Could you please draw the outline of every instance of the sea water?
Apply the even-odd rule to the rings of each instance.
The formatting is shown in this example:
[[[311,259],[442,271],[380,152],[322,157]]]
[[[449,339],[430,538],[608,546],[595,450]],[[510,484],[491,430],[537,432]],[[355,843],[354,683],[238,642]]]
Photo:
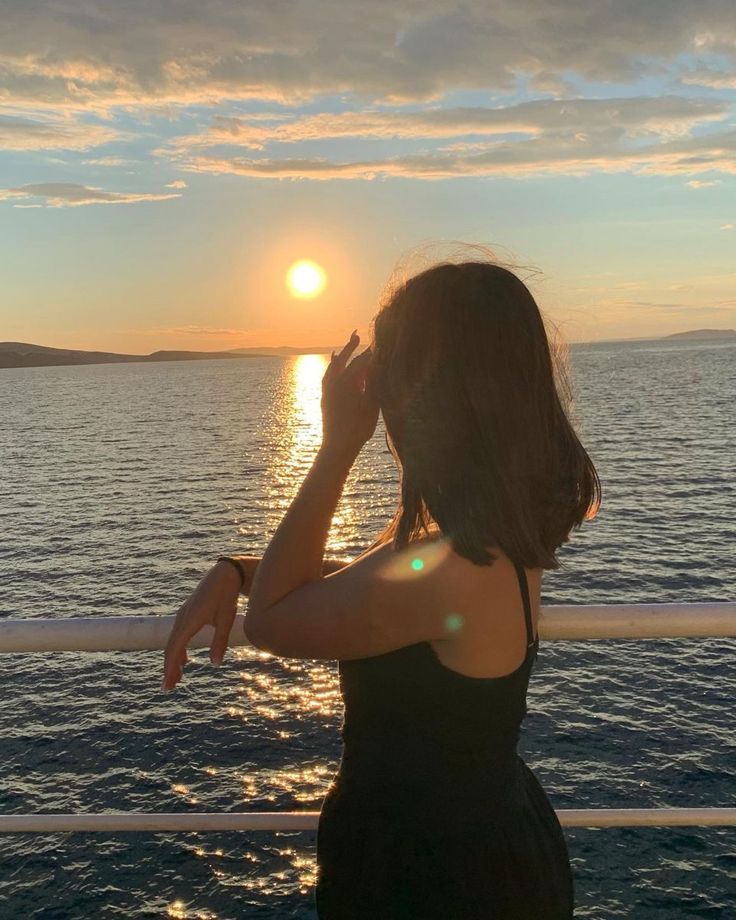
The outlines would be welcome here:
[[[320,387],[324,356],[0,370],[0,616],[8,618],[173,614],[220,553],[262,553],[309,467],[320,442]],[[317,810],[339,761],[341,708],[335,661],[280,659],[247,647],[228,653],[220,670],[209,666],[206,651],[195,652],[175,693],[161,693],[161,652],[0,655],[0,812],[144,812]],[[560,549],[561,569],[544,573],[542,604],[701,602],[733,600],[736,592],[736,345],[655,341],[573,345],[574,421],[602,479],[603,509]],[[532,676],[519,751],[538,776],[556,808],[708,807],[736,805],[736,639],[543,641]],[[12,835],[0,838],[0,918],[314,918],[315,832]],[[576,881],[577,916],[586,920],[736,918],[736,828],[565,828]],[[370,545],[397,505],[397,475],[380,425],[351,472],[330,533],[328,555],[350,557]]]

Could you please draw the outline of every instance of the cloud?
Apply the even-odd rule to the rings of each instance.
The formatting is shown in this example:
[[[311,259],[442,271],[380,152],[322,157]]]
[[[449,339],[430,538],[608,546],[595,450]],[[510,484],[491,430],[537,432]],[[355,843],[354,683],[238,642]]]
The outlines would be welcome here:
[[[187,183],[184,180],[178,179],[166,184],[165,188],[179,189],[183,189],[187,187]]]
[[[661,142],[630,142],[625,129],[612,126],[607,129],[575,134],[554,132],[520,140],[498,140],[479,148],[425,152],[389,157],[338,161],[323,157],[252,158],[239,156],[195,155],[180,159],[177,166],[191,171],[215,174],[228,173],[258,178],[367,179],[390,176],[423,179],[441,179],[466,176],[492,176],[521,177],[545,175],[563,175],[582,176],[595,172],[619,172],[627,170],[637,174],[688,175],[712,171],[736,174],[736,130],[731,129],[712,134],[685,137]]]
[[[176,138],[168,145],[173,151],[225,145],[261,150],[269,144],[343,138],[402,139],[451,138],[473,136],[495,137],[511,134],[534,137],[551,132],[573,136],[595,132],[610,132],[631,138],[684,136],[696,125],[723,120],[730,113],[730,106],[721,100],[666,96],[598,99],[537,100],[504,107],[438,107],[417,111],[381,111],[375,110],[320,113],[300,117],[272,116],[268,122],[263,118],[240,118],[216,116],[207,132]]]
[[[513,89],[520,74],[540,91],[564,93],[571,73],[596,82],[634,82],[644,75],[682,72],[688,81],[720,86],[733,78],[722,72],[736,60],[736,32],[732,0],[659,0],[621,5],[587,0],[468,0],[455,9],[442,0],[415,0],[411,4],[352,1],[291,4],[285,16],[283,4],[220,0],[216,3],[183,3],[178,0],[157,0],[141,15],[139,4],[78,0],[73,7],[48,0],[5,0],[0,38],[0,69],[3,98],[34,105],[105,109],[114,106],[208,103],[226,98],[304,101],[323,95],[353,93],[362,98],[394,102],[437,99],[454,89]],[[682,61],[695,59],[699,65],[688,68]]]
[[[730,231],[734,229],[734,224],[732,223],[726,223],[720,227],[720,230],[725,231]]]
[[[148,330],[146,332],[152,334],[191,335],[223,337],[237,337],[248,336],[252,334],[252,330],[248,330],[229,328],[216,328],[197,325],[185,325],[183,326],[167,327]]]
[[[700,189],[704,188],[711,187],[721,184],[721,180],[691,180],[686,184],[691,188],[696,189]]]
[[[105,156],[94,158],[86,159],[81,162],[85,165],[89,165],[109,167],[116,167],[133,165],[139,162],[138,160],[117,156]]]
[[[40,206],[36,198],[47,207],[72,207],[96,204],[126,204],[147,201],[158,201],[181,197],[176,193],[128,193],[108,192],[101,189],[72,183],[38,183],[12,188],[0,189],[0,201],[5,200],[13,202],[15,207],[23,207]],[[31,200],[31,205],[25,204],[26,200]]]
[[[591,0],[467,0],[457,7],[440,0],[395,4],[349,0],[290,5],[288,17],[280,4],[255,4],[232,0],[203,3],[157,0],[141,16],[138,4],[77,0],[71,16],[68,5],[46,0],[5,0],[0,38],[0,104],[14,109],[0,118],[0,149],[80,151],[122,138],[111,118],[178,117],[182,106],[221,106],[207,129],[160,143],[157,153],[189,172],[229,173],[257,178],[349,179],[403,176],[425,180],[469,176],[585,175],[597,171],[693,176],[735,172],[731,105],[712,90],[736,86],[736,27],[732,0],[649,0],[625,5]],[[585,81],[612,85],[688,87],[686,95],[634,96],[624,88],[617,98],[577,98]],[[471,90],[487,93],[488,105],[460,107],[448,101]],[[503,93],[561,96],[502,106]],[[85,162],[96,167],[129,165],[114,152]],[[289,109],[306,104],[330,110],[294,115]],[[408,144],[426,140],[429,149],[405,153]],[[367,144],[392,143],[391,157]],[[189,124],[200,124],[201,109],[188,112]],[[111,120],[106,123],[89,123],[89,112]],[[341,141],[367,141],[359,152]],[[172,191],[184,189],[181,178],[165,186]],[[114,202],[153,199],[122,196]],[[246,104],[261,111],[244,116]],[[331,146],[313,154],[316,142]]]
[[[196,172],[229,173],[259,178],[364,179],[389,176],[435,179],[463,176],[558,174],[581,175],[596,171],[630,170],[657,173],[698,173],[707,170],[733,170],[734,132],[719,127],[731,108],[722,100],[668,96],[595,99],[539,100],[509,106],[432,108],[419,111],[380,111],[321,113],[298,117],[216,118],[203,134],[178,137],[155,152],[173,158],[180,167]],[[270,144],[291,145],[306,141],[353,138],[406,141],[443,138],[454,141],[427,152],[347,161],[315,156],[242,156],[232,149],[262,150]],[[716,128],[693,137],[693,129]]]
[[[73,118],[57,119],[51,117],[35,116],[33,119],[4,114],[0,114],[0,149],[11,150],[40,150],[47,149],[82,150],[108,143],[118,139],[122,136],[118,131],[110,127],[96,124],[85,124]]]
[[[714,89],[736,89],[736,73],[711,69],[701,68],[690,72],[682,76],[682,82],[691,85],[705,86]]]

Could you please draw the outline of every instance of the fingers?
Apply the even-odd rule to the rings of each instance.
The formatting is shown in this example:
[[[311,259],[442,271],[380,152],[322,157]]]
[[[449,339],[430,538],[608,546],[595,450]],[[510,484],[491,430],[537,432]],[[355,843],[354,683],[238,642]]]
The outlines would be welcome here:
[[[193,634],[186,624],[186,618],[188,609],[185,603],[178,611],[164,651],[164,673],[162,683],[162,689],[169,690],[173,689],[181,678],[183,668],[188,661],[187,646],[189,640]]]
[[[216,619],[214,635],[209,654],[211,663],[217,667],[221,664],[228,646],[229,635],[235,618],[236,611],[234,609],[231,614],[223,612]]]
[[[201,624],[186,623],[185,612],[182,608],[178,614],[167,643],[164,654],[164,673],[162,683],[162,690],[173,690],[182,677],[183,669],[188,662],[187,645],[189,641],[201,628]],[[220,610],[215,618],[213,639],[210,648],[210,660],[215,665],[221,664],[228,646],[229,635],[236,616],[237,602],[232,610]]]
[[[345,368],[349,356],[359,343],[359,337],[356,330],[354,330],[345,346],[336,354],[333,352],[330,364],[327,370],[339,372]]]
[[[180,679],[182,675],[183,667],[185,663],[180,654],[170,652],[165,656],[164,672],[161,686],[163,690],[173,690]]]
[[[356,330],[353,330],[347,343],[339,353],[336,360],[344,365],[352,351],[356,348],[359,342],[359,337]]]
[[[355,372],[359,371],[364,372],[370,362],[372,355],[370,347],[367,347],[364,351],[354,357],[346,369],[346,372]]]
[[[188,660],[186,645],[187,640],[175,627],[166,646],[164,657],[164,673],[162,683],[162,690],[172,690],[181,678],[183,668]]]
[[[344,375],[346,379],[354,381],[357,389],[362,392],[366,382],[371,356],[371,352],[370,348],[366,348],[363,352],[354,357],[345,370]]]
[[[367,370],[372,356],[370,346],[356,356],[347,365],[347,359],[359,342],[359,336],[354,332],[346,345],[336,356],[334,350],[328,365],[323,376],[323,389],[334,377],[346,375],[357,381],[357,389],[362,390],[365,383]]]

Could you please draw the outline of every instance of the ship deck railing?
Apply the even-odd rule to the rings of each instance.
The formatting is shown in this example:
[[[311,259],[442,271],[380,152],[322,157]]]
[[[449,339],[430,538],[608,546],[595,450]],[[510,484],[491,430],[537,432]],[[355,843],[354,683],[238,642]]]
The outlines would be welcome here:
[[[541,607],[538,628],[540,640],[661,639],[736,638],[736,602],[696,603],[549,605]],[[27,814],[0,815],[0,833],[116,832],[285,831],[315,831],[320,812],[310,811],[257,812],[165,813]],[[174,621],[174,616],[126,616],[7,619],[0,622],[0,654],[19,654],[65,652],[123,652],[164,649]],[[713,807],[671,808],[555,809],[562,827],[664,826],[736,826],[736,807]],[[243,614],[238,614],[230,634],[229,647],[249,646],[244,633]],[[188,643],[190,648],[208,648],[214,635],[211,627],[205,627]]]

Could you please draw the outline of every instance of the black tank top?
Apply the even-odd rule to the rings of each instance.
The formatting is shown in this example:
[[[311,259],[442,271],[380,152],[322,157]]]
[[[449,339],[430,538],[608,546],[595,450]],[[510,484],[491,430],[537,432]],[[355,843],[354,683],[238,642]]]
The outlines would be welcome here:
[[[318,824],[316,906],[321,920],[573,920],[574,879],[563,831],[551,802],[532,770],[515,751],[526,712],[526,695],[530,672],[538,651],[538,638],[534,636],[526,572],[516,565],[524,606],[528,645],[524,662],[510,674],[497,677],[470,677],[443,665],[429,642],[416,643],[383,655],[339,662],[339,677],[345,705],[342,762],[324,800]]]
[[[339,661],[339,680],[345,708],[341,732],[344,746],[342,760],[327,799],[339,798],[353,809],[375,813],[396,812],[397,804],[416,821],[420,812],[426,822],[436,818],[444,824],[456,813],[467,823],[470,811],[486,821],[490,812],[499,813],[512,798],[509,793],[522,776],[523,762],[516,751],[522,723],[527,713],[526,696],[530,673],[538,652],[538,637],[534,636],[528,585],[524,567],[515,563],[526,620],[527,652],[524,661],[511,673],[497,677],[471,677],[442,664],[430,642],[419,642],[379,656]]]

